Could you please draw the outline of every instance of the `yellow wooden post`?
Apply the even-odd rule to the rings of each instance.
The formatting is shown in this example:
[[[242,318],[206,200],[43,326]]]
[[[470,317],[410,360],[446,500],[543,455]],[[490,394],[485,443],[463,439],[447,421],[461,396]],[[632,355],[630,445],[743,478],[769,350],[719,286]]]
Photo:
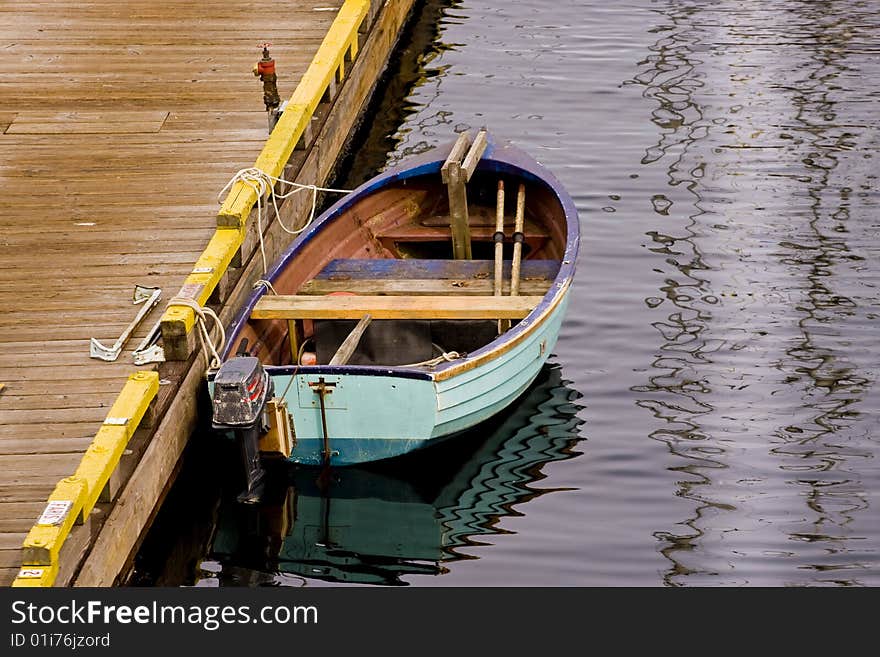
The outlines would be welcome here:
[[[102,425],[83,457],[74,475],[59,482],[49,497],[43,512],[24,540],[22,547],[22,567],[13,586],[52,586],[58,573],[59,554],[74,524],[82,524],[89,515],[110,479],[129,440],[137,428],[159,389],[159,373],[152,371],[141,371],[130,375],[124,387],[117,397]]]
[[[59,482],[49,497],[43,512],[29,532],[23,543],[21,563],[26,566],[46,566],[57,565],[59,552],[74,524],[82,524],[84,517],[83,511],[88,497],[88,483],[81,477],[73,476]]]

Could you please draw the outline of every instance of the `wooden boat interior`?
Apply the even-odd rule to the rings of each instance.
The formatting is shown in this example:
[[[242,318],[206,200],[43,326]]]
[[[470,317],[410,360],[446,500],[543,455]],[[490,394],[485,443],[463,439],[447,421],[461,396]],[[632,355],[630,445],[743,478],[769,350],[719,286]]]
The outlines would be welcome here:
[[[232,352],[257,356],[265,365],[336,364],[401,366],[428,361],[445,352],[469,353],[485,345],[528,314],[548,292],[558,272],[566,244],[566,215],[552,188],[535,178],[477,170],[467,184],[466,199],[472,259],[453,258],[450,203],[446,185],[436,173],[398,180],[356,200],[301,243],[289,265],[278,272],[271,284],[275,291],[267,291],[252,310],[249,319],[233,340]],[[500,295],[494,295],[494,262],[499,180],[504,182],[503,288]],[[510,295],[518,189],[522,183],[525,194],[518,295]],[[352,332],[359,330],[356,349],[341,362],[332,359]]]

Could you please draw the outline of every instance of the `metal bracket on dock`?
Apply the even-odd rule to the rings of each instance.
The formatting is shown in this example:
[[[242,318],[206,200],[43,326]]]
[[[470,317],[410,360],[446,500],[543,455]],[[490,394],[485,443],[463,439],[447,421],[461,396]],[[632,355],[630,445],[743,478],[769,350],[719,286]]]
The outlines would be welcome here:
[[[154,325],[145,337],[132,353],[134,363],[137,365],[143,365],[152,363],[165,362],[164,348],[155,343],[161,334],[161,324],[162,322],[161,317]]]
[[[117,359],[126,343],[135,329],[158,302],[161,295],[161,289],[136,285],[133,294],[133,304],[144,304],[136,316],[111,347],[107,347],[94,338],[90,338],[90,357],[112,362]]]

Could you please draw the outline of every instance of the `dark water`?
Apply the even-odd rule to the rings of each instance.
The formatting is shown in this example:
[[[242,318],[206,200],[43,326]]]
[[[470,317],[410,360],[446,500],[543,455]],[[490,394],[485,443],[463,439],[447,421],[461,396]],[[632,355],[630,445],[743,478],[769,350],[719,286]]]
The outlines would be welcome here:
[[[344,472],[323,497],[310,476],[291,471],[272,504],[248,514],[233,504],[230,486],[206,486],[198,472],[222,472],[225,461],[197,440],[182,476],[137,562],[136,584],[321,585],[330,582],[471,586],[687,586],[880,585],[880,289],[880,130],[880,2],[868,1],[720,0],[550,3],[475,1],[428,4],[367,127],[373,128],[354,161],[349,180],[445,141],[462,129],[485,127],[532,153],[564,182],[579,207],[583,238],[572,302],[552,363],[535,387],[509,415],[456,444],[384,469]]]

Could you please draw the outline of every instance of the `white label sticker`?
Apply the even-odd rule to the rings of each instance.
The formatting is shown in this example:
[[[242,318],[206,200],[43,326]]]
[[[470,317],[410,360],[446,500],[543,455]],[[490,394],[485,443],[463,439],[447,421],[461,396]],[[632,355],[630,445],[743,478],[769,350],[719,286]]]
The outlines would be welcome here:
[[[39,578],[43,576],[45,569],[39,568],[32,568],[24,569],[24,568],[19,571],[18,578]]]
[[[67,516],[72,506],[72,501],[49,501],[37,522],[38,525],[59,526]]]

